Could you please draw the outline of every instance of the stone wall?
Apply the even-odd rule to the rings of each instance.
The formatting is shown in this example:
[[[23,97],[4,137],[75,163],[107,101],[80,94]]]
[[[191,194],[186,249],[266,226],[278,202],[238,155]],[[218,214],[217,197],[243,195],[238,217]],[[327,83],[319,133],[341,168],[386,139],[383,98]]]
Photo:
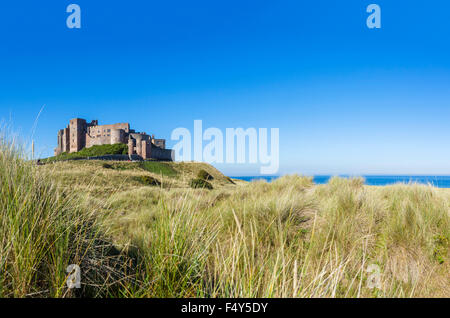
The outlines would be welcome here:
[[[86,147],[89,148],[95,145],[115,144],[120,143],[127,143],[127,139],[126,137],[130,130],[130,127],[128,123],[119,123],[121,124],[107,125],[103,125],[91,126],[87,128],[86,141]]]
[[[162,149],[165,149],[166,147],[165,139],[154,139],[153,137],[152,141],[153,139],[153,144]]]
[[[161,160],[168,161],[174,161],[175,159],[175,151],[170,149],[162,149],[153,145],[152,146],[151,155],[151,159]]]

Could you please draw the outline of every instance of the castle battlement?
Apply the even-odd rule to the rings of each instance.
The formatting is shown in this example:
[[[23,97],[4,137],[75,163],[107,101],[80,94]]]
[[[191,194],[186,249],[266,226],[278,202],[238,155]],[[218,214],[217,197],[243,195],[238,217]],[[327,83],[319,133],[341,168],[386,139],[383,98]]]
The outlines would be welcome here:
[[[165,139],[156,139],[152,136],[132,130],[129,123],[118,123],[110,125],[99,125],[98,120],[94,120],[89,123],[84,119],[76,118],[70,120],[69,125],[65,128],[58,131],[58,145],[55,151],[55,156],[65,153],[72,153],[77,152],[85,148],[89,148],[96,145],[123,144],[128,145],[129,155],[138,155],[144,159],[151,159],[172,160],[173,158],[171,150],[166,149],[166,143]]]

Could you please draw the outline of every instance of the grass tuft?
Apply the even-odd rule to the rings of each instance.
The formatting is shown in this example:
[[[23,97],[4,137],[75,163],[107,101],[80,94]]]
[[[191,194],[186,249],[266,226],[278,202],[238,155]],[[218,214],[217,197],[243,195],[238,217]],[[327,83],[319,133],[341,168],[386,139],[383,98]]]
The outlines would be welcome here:
[[[198,179],[192,179],[190,183],[190,187],[196,189],[205,189],[212,190],[213,188],[212,184],[205,180],[197,178]]]
[[[209,174],[206,170],[202,169],[198,172],[197,177],[199,179],[203,179],[201,180],[209,181],[214,180],[214,178],[210,173]]]
[[[153,186],[161,186],[161,182],[155,178],[154,178],[150,176],[138,176],[140,177],[136,177],[137,181],[138,181],[144,185]]]

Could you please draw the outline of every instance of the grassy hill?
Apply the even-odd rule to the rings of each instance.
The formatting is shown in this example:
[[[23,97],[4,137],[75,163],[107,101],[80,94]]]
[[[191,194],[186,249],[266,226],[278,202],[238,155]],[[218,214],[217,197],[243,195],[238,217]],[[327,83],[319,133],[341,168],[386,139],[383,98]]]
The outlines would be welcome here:
[[[203,163],[188,163],[166,162],[149,161],[141,162],[125,162],[95,161],[75,161],[53,162],[40,167],[40,170],[51,175],[54,180],[67,187],[95,195],[105,197],[117,192],[130,191],[137,190],[145,185],[144,177],[150,177],[155,178],[161,184],[164,189],[168,189],[177,188],[181,189],[190,188],[190,184],[191,180],[196,179],[201,171],[207,171],[214,179],[209,181],[213,187],[233,187],[236,182],[225,176],[219,171],[210,165]]]
[[[2,140],[0,158],[1,193],[0,198],[0,297],[348,297],[450,297],[450,270],[449,251],[450,229],[450,191],[419,185],[399,185],[383,187],[366,187],[361,179],[333,179],[326,185],[315,185],[310,177],[287,176],[272,182],[234,182],[209,165],[198,163],[147,162],[58,161],[37,167],[25,159],[9,144]],[[68,290],[65,283],[68,264],[79,264],[82,270],[82,289]],[[212,187],[193,188],[193,179],[208,182]]]

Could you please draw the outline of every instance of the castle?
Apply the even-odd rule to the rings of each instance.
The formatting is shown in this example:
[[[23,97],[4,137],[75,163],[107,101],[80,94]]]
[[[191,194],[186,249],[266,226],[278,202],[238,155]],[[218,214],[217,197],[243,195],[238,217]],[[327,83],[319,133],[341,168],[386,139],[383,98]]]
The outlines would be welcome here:
[[[77,152],[85,148],[89,148],[96,145],[119,144],[128,144],[128,152],[129,156],[133,155],[137,155],[144,159],[173,160],[173,154],[172,150],[166,149],[166,143],[164,139],[157,139],[145,133],[140,133],[130,129],[130,123],[119,123],[111,125],[99,125],[97,120],[93,120],[90,124],[84,119],[76,118],[71,120],[68,127],[58,131],[58,145],[55,151],[55,156],[65,153],[72,153]]]

